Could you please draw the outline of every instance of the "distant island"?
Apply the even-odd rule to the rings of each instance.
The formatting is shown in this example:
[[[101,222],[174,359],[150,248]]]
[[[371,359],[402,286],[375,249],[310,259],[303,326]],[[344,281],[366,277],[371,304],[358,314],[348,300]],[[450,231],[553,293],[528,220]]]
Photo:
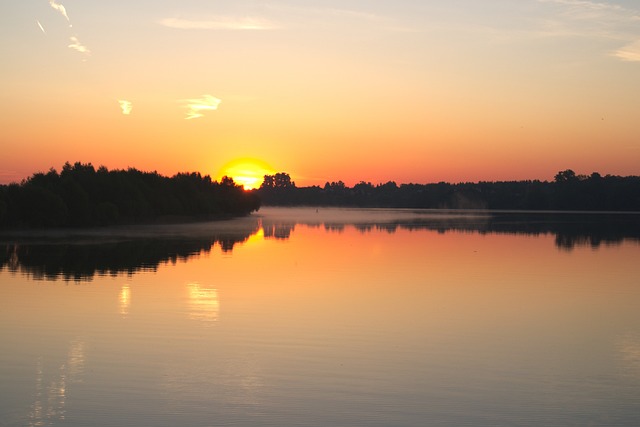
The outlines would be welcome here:
[[[257,191],[264,205],[281,206],[331,206],[397,208],[456,209],[595,211],[617,212],[624,211],[640,212],[640,176],[625,177],[609,175],[603,176],[596,172],[586,175],[576,174],[571,168],[557,173],[553,181],[529,180],[467,183],[397,184],[392,181],[375,185],[369,182],[361,182],[349,188],[342,181],[326,182],[324,186],[297,187],[288,174],[283,172],[265,176],[264,182]]]
[[[67,162],[59,174],[54,168],[45,173],[36,173],[19,184],[0,185],[0,229],[17,228],[81,227],[158,222],[179,222],[203,219],[215,219],[246,215],[259,209],[260,201],[257,194],[246,191],[229,177],[224,177],[221,182],[213,181],[210,176],[203,176],[199,173],[179,173],[172,177],[166,177],[154,172],[143,172],[133,168],[125,170],[108,170],[104,165],[95,170],[94,165],[77,162],[72,164]]]

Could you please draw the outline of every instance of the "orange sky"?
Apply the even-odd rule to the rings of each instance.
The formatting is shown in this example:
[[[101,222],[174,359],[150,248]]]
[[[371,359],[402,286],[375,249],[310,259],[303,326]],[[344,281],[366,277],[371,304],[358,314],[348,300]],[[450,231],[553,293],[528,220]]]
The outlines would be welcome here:
[[[640,71],[640,7],[632,1],[542,0],[476,2],[467,0],[439,4],[406,0],[391,2],[333,1],[301,4],[287,0],[266,4],[249,0],[226,5],[190,0],[109,4],[83,1],[27,0],[2,4],[0,91],[0,183],[15,181],[52,167],[59,170],[65,161],[81,161],[114,168],[134,167],[170,175],[183,171],[199,171],[219,179],[225,165],[237,158],[255,158],[291,175],[299,186],[342,180],[351,186],[359,181],[433,182],[526,179],[550,179],[560,170],[572,168],[578,173],[640,175],[640,87],[637,76]]]

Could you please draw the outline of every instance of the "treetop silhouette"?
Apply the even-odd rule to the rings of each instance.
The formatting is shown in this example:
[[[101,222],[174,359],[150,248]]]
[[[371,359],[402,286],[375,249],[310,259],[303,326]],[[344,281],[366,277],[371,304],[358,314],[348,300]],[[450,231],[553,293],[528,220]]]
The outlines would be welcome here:
[[[216,218],[245,215],[260,208],[260,200],[255,193],[247,192],[230,177],[224,177],[219,183],[199,173],[179,173],[170,178],[154,172],[145,172],[132,168],[125,170],[109,170],[102,165],[96,170],[92,164],[77,162],[73,164],[66,162],[59,174],[54,168],[45,173],[36,173],[21,183],[0,186],[0,227],[38,227],[89,226],[205,218]]]

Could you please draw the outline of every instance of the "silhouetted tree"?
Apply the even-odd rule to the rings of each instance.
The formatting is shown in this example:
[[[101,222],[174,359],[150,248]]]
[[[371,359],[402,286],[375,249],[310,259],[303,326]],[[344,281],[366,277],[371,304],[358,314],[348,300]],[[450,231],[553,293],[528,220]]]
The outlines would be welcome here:
[[[286,173],[276,173],[274,177],[274,187],[278,189],[288,189],[295,188],[295,182],[292,181],[290,176]]]
[[[133,168],[109,171],[104,165],[96,171],[92,164],[66,162],[59,175],[53,168],[47,173],[38,173],[18,184],[0,187],[0,227],[27,227],[86,226],[143,222],[166,218],[207,217],[237,215],[243,215],[259,209],[260,201],[257,194],[245,191],[230,178],[226,177],[219,183],[211,180],[210,176],[203,176],[199,173],[180,173],[171,178],[162,176],[155,172],[143,172]]]
[[[570,169],[566,169],[568,170],[561,171],[557,174],[556,174],[554,178],[557,183],[569,182],[573,182],[578,180],[578,179],[574,171]]]
[[[273,175],[265,175],[262,183],[257,193],[261,198],[265,198],[274,201],[279,204],[296,204],[295,196],[297,188],[295,184],[291,179],[290,175],[284,172],[280,172]]]

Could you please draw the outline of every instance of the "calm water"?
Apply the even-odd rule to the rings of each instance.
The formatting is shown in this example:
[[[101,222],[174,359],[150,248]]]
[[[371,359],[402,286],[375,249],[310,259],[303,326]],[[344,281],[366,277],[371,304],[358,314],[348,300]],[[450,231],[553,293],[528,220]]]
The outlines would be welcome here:
[[[636,215],[536,215],[368,210],[263,209],[253,217],[217,223],[73,231],[0,237],[0,426],[469,426],[640,425],[640,221]]]

